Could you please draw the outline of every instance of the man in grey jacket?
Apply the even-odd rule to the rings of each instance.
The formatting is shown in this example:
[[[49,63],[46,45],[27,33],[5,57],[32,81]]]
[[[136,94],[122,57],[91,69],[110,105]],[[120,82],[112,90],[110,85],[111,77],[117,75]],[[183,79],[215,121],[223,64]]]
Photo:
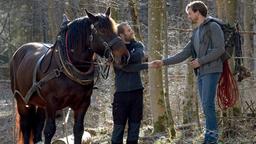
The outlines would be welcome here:
[[[220,57],[225,51],[224,46],[224,36],[223,32],[220,27],[216,22],[212,22],[210,17],[207,17],[207,13],[208,9],[204,3],[200,1],[193,1],[186,6],[186,11],[188,15],[188,19],[197,26],[193,31],[191,40],[187,44],[183,50],[179,53],[166,59],[153,61],[154,67],[159,67],[163,65],[167,65],[176,64],[181,62],[192,56],[193,59],[190,63],[195,70],[197,76],[198,88],[200,98],[206,122],[204,143],[208,144],[217,143],[218,139],[217,118],[216,120],[215,102],[216,88],[221,74],[223,70],[223,63]]]

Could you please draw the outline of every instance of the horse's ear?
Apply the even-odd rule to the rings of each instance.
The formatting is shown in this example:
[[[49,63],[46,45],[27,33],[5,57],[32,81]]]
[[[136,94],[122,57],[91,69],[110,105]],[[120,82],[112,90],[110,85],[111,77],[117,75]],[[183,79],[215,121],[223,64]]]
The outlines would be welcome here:
[[[63,18],[62,22],[69,22],[70,21],[67,15],[65,14],[63,14]]]
[[[91,21],[92,19],[93,24],[94,23],[98,20],[96,16],[90,12],[85,9],[86,13],[88,16]]]
[[[63,18],[62,23],[60,28],[62,29],[60,30],[66,29],[68,25],[68,24],[70,21],[66,14],[63,14]]]
[[[111,12],[111,10],[109,6],[105,13],[106,16],[110,16]]]

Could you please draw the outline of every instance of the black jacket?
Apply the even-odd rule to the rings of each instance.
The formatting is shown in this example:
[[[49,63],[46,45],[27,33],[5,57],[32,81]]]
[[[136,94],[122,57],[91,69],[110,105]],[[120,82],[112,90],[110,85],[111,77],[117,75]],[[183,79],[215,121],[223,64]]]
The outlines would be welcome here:
[[[128,65],[127,65],[120,69],[121,68],[114,67],[115,77],[115,82],[116,92],[127,92],[140,89],[143,89],[143,87],[140,74],[140,70],[149,68],[147,64],[141,64],[144,56],[144,46],[141,42],[137,41],[131,41],[131,43],[126,45],[130,53],[130,59]]]

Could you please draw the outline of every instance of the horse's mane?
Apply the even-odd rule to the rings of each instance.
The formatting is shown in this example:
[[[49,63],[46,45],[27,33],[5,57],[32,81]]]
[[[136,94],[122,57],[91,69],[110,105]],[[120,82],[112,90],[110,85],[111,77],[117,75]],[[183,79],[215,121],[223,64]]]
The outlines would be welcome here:
[[[69,26],[66,37],[66,46],[70,49],[77,49],[77,47],[81,47],[85,48],[89,47],[89,43],[90,27],[90,21],[88,17],[87,16],[85,17],[81,17],[74,20],[69,24]],[[107,34],[107,33],[111,33],[115,32],[116,34],[116,24],[114,20],[110,17],[104,15],[106,14],[97,14],[96,17],[98,18],[97,27],[100,31]]]
[[[104,15],[106,14],[98,14],[97,17],[99,18],[98,27],[100,29],[105,30],[109,30],[107,31],[103,31],[107,33],[108,32],[114,32],[116,33],[117,31],[116,26],[116,22],[110,17]]]
[[[89,45],[90,24],[88,18],[86,17],[82,17],[74,20],[69,24],[65,39],[66,42],[65,45],[68,49],[72,49],[75,50],[75,49],[83,47],[84,48],[88,47]]]

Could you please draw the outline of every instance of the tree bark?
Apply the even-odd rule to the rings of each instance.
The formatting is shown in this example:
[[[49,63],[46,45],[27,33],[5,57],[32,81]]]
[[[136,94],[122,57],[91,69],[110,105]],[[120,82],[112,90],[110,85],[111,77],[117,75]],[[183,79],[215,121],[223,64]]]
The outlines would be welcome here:
[[[218,18],[223,19],[224,19],[224,10],[225,12],[224,5],[224,1],[222,0],[216,0],[216,9]]]
[[[166,119],[167,129],[169,134],[173,139],[176,135],[176,132],[174,126],[174,122],[171,109],[169,95],[169,88],[168,71],[168,67],[164,67],[163,75],[164,77],[164,97],[166,113]],[[163,0],[163,15],[162,19],[163,23],[162,28],[163,28],[162,33],[161,40],[162,38],[162,43],[164,50],[163,49],[164,57],[167,58],[168,56],[168,35],[167,31],[168,29],[168,25],[167,16],[168,12],[166,8],[166,0]]]
[[[154,132],[162,132],[166,129],[165,128],[164,122],[166,117],[165,114],[164,97],[163,93],[162,74],[162,70],[160,69],[150,69],[149,72],[149,95],[150,93],[152,111],[153,119]],[[148,37],[149,57],[150,61],[156,59],[161,59],[163,45],[159,39],[161,36],[162,27],[158,28],[163,24],[162,20],[163,12],[162,10],[163,0],[149,0],[148,15],[148,26],[149,24],[148,31],[149,35]]]
[[[79,14],[80,10],[79,12],[80,9],[79,4],[79,0],[68,0],[69,6],[68,4],[65,8],[65,14],[69,17],[67,18],[74,19],[80,16]]]
[[[48,0],[48,11],[49,27],[49,35],[52,42],[55,42],[56,41],[56,37],[60,29],[59,29],[62,22],[62,16],[64,12],[64,1],[58,1],[52,0]]]
[[[253,31],[254,21],[253,22],[254,14],[254,9],[253,0],[246,0],[244,3],[244,30],[247,31]],[[244,48],[243,50],[245,57],[249,57],[252,58],[254,53],[253,48],[253,35],[249,34],[244,34]],[[245,68],[246,67],[250,69],[250,71],[253,71],[254,67],[254,63],[253,60],[249,59],[244,59]]]
[[[138,0],[129,0],[129,6],[131,14],[131,16],[133,24],[133,29],[135,33],[136,37],[139,41],[142,41],[143,40],[141,35],[140,32],[139,16],[138,15]]]

